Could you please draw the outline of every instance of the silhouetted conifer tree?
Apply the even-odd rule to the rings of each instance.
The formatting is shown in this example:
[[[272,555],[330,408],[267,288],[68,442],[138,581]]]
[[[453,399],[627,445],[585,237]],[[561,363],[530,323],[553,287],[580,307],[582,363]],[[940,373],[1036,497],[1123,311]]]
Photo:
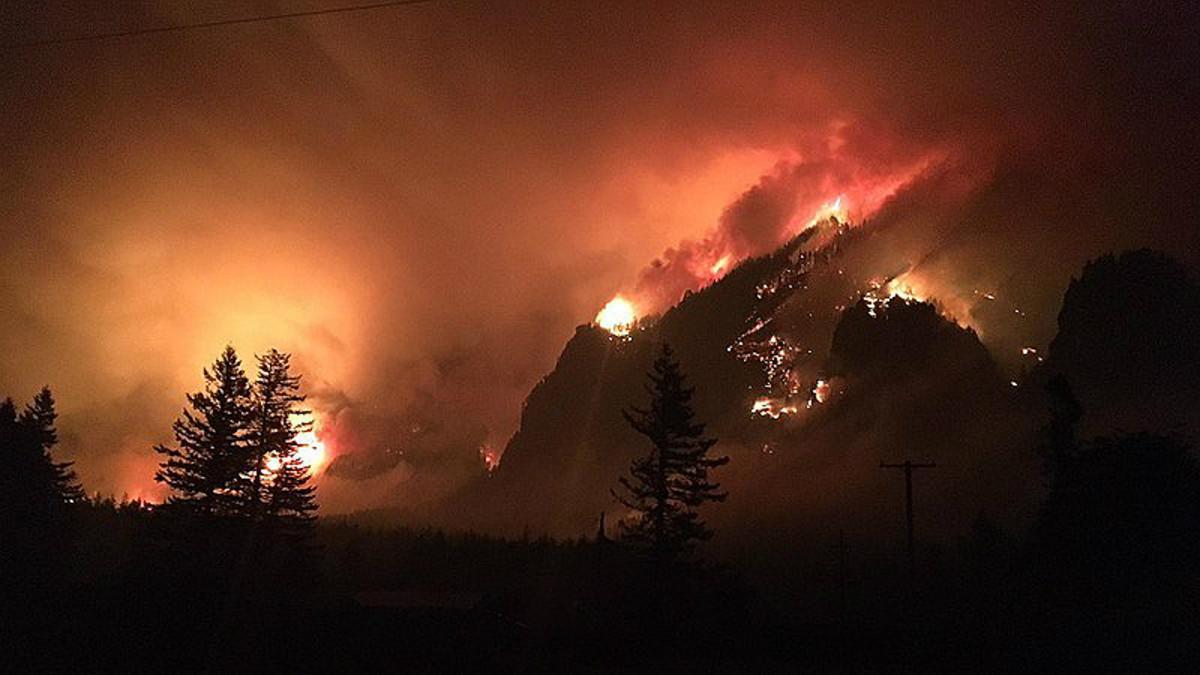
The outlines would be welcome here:
[[[60,503],[76,503],[84,501],[85,495],[72,468],[73,462],[54,462],[50,453],[59,440],[56,427],[57,416],[55,401],[49,387],[43,387],[23,411],[17,421],[27,429],[33,444],[29,447],[32,454],[37,455],[39,449],[41,457],[37,461],[44,467],[49,467],[48,473],[52,476],[51,491],[54,500]]]
[[[310,533],[317,506],[314,500],[315,488],[309,484],[310,470],[298,456],[297,434],[306,430],[310,422],[302,421],[309,411],[300,408],[306,397],[300,393],[300,376],[290,373],[290,355],[273,349],[259,359],[258,375],[254,385],[254,412],[251,429],[254,470],[243,486],[253,514],[284,534],[306,535]]]
[[[250,384],[234,348],[229,345],[209,369],[204,369],[205,388],[202,392],[186,395],[190,406],[173,425],[178,447],[156,446],[155,451],[166,456],[154,478],[172,489],[171,503],[184,505],[200,513],[215,515],[234,515],[240,512],[241,499],[237,489],[239,477],[250,473],[254,465],[250,454],[248,429],[252,407]]]
[[[51,451],[58,441],[55,423],[57,416],[53,396],[48,388],[43,388],[18,416],[11,398],[0,402],[0,575],[6,595],[30,598],[51,587],[57,581],[69,547],[68,510],[71,503],[82,502],[84,495],[69,464],[53,462]]]
[[[655,360],[646,387],[651,396],[649,409],[632,408],[622,413],[636,431],[649,439],[651,445],[649,454],[632,462],[628,477],[620,478],[621,491],[613,490],[613,495],[623,504],[637,512],[637,517],[621,522],[620,529],[623,542],[660,560],[675,559],[689,552],[696,542],[709,539],[712,533],[700,519],[697,509],[705,503],[724,501],[726,493],[719,492],[719,485],[708,478],[709,470],[727,463],[729,457],[709,457],[708,452],[717,441],[704,436],[704,425],[695,422],[690,401],[694,390],[686,386],[685,378],[668,345],[664,344],[661,355]]]

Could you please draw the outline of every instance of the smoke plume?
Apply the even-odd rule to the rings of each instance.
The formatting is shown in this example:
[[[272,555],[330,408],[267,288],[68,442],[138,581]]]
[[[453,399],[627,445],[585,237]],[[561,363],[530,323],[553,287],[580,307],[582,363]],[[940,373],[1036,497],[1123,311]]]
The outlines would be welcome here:
[[[466,1],[173,34],[8,50],[1,73],[0,178],[0,393],[24,399],[48,382],[61,400],[62,459],[73,459],[88,490],[158,498],[151,445],[169,439],[171,422],[208,363],[230,342],[247,358],[272,346],[295,353],[332,453],[358,457],[320,480],[319,496],[333,511],[369,507],[447,490],[481,471],[480,446],[504,447],[528,391],[552,365],[563,342],[617,291],[632,291],[654,313],[745,257],[769,251],[840,195],[854,220],[871,220],[894,238],[894,256],[943,296],[990,292],[1024,309],[1038,327],[1027,339],[1045,338],[1067,278],[1087,258],[1112,249],[1149,244],[1187,257],[1195,242],[1196,9],[1185,4],[1151,18],[1135,5],[1065,9],[943,6],[920,15],[885,2],[802,8],[794,3],[604,3],[590,6]],[[243,3],[96,3],[8,8],[2,42],[241,16]]]

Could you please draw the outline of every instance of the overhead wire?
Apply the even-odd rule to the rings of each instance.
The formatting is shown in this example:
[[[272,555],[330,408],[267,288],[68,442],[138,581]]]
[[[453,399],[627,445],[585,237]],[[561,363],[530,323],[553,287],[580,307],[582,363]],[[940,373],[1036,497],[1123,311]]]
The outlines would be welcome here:
[[[72,36],[43,38],[20,42],[1,44],[0,49],[14,49],[40,47],[74,43],[110,40],[156,34],[181,32],[217,28],[236,25],[259,23],[356,12],[362,12],[432,3],[436,0],[392,0],[366,4],[350,5],[328,8],[231,18],[206,21],[87,34]]]

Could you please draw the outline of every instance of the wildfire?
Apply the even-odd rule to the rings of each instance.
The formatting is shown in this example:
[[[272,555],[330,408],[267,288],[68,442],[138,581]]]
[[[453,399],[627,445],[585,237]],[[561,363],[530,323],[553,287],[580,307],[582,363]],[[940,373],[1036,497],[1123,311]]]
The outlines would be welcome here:
[[[914,291],[912,285],[901,278],[895,278],[888,282],[884,289],[888,298],[900,297],[905,300],[914,301],[924,301],[924,298]]]
[[[500,465],[500,453],[494,447],[489,444],[485,444],[479,447],[480,457],[486,469],[489,473],[495,470]]]
[[[808,229],[831,218],[835,219],[842,224],[848,222],[848,214],[847,209],[844,204],[844,196],[839,194],[833,201],[823,204],[816,212],[807,225]]]
[[[731,255],[726,254],[717,261],[710,269],[710,273],[715,276],[720,274],[727,269],[731,260]]]
[[[298,445],[297,456],[310,470],[314,475],[327,462],[327,452],[325,443],[320,439],[314,429],[297,434],[295,440]]]
[[[294,439],[297,445],[296,457],[308,468],[310,474],[315,475],[324,466],[328,459],[326,446],[314,430],[299,432]],[[266,458],[264,466],[268,473],[276,473],[282,466],[282,460],[277,456],[273,455]]]
[[[815,384],[811,392],[813,400],[814,400],[818,403],[825,403],[829,398],[831,390],[830,383],[826,380],[822,379],[818,379]]]
[[[785,415],[790,415],[798,412],[798,407],[784,400],[767,397],[759,397],[753,403],[750,411],[752,416],[756,416],[769,417],[773,419],[778,419]]]
[[[617,336],[626,336],[630,333],[637,318],[634,306],[631,302],[621,296],[617,295],[602,308],[595,318],[595,323],[602,328]]]
[[[910,275],[906,274],[889,280],[885,283],[874,282],[871,289],[862,295],[868,306],[868,311],[871,317],[877,316],[877,309],[892,299],[897,297],[905,301],[913,301],[922,302],[926,301],[927,295],[914,289],[913,281]]]

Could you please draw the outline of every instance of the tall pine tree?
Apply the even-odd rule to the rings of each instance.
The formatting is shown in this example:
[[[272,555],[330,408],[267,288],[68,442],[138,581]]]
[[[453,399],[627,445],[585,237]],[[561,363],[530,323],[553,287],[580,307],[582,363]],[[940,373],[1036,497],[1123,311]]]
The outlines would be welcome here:
[[[290,355],[273,349],[258,358],[258,374],[253,388],[254,412],[251,424],[251,443],[254,469],[243,481],[242,490],[252,515],[282,534],[304,536],[310,534],[317,507],[314,498],[315,488],[309,484],[310,471],[298,455],[299,446],[296,436],[309,428],[309,422],[303,421],[310,413],[302,407],[306,397],[300,393],[301,377],[290,372]]]
[[[204,369],[205,389],[186,396],[191,409],[185,409],[174,425],[174,433],[179,447],[160,445],[154,449],[165,457],[154,479],[168,485],[172,491],[170,502],[210,515],[237,515],[241,509],[241,496],[237,489],[239,477],[249,474],[253,469],[248,430],[252,412],[251,388],[239,358],[232,346],[227,346],[219,358],[208,368]]]
[[[728,463],[728,457],[710,457],[707,452],[716,444],[716,439],[704,437],[704,424],[695,422],[691,401],[693,389],[689,388],[671,349],[664,343],[662,352],[655,361],[646,387],[651,396],[649,409],[633,408],[622,413],[632,428],[651,441],[648,455],[633,461],[628,477],[619,478],[621,489],[612,491],[617,500],[636,512],[636,517],[621,522],[621,538],[624,543],[659,560],[675,560],[689,553],[697,542],[709,539],[713,533],[700,519],[697,509],[705,503],[723,501],[727,495],[719,491],[719,485],[709,479],[708,470]]]

